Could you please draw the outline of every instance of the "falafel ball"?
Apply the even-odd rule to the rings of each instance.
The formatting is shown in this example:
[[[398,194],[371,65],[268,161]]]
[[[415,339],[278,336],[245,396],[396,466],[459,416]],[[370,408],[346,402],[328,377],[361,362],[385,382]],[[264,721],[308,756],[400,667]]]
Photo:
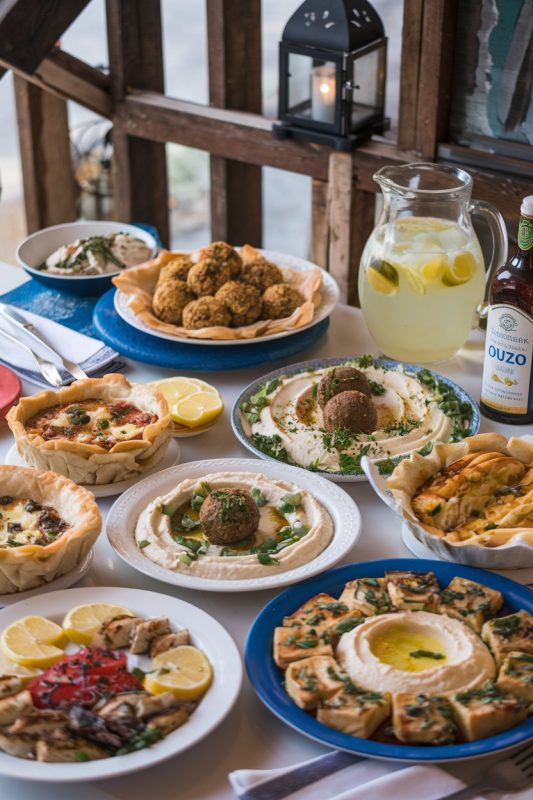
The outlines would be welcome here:
[[[196,263],[188,272],[187,281],[190,290],[198,297],[210,295],[214,295],[220,287],[230,279],[230,270],[228,265],[211,258],[206,258]]]
[[[258,289],[254,286],[245,284],[235,281],[229,281],[222,286],[217,292],[215,296],[217,300],[222,301],[231,314],[233,325],[237,327],[252,324],[260,317],[262,309],[261,295]]]
[[[302,305],[305,301],[301,293],[287,284],[283,283],[277,283],[267,288],[263,295],[263,318],[268,319],[280,319],[290,316],[296,308]]]
[[[224,545],[240,541],[252,535],[258,528],[260,513],[252,495],[247,490],[236,488],[225,488],[211,491],[207,496],[201,506],[199,517],[202,529],[211,544]]]
[[[158,280],[158,286],[164,282],[178,280],[183,281],[187,281],[188,274],[194,263],[186,256],[178,256],[167,262],[161,269]]]
[[[182,280],[172,280],[158,284],[153,297],[152,304],[155,316],[162,321],[172,324],[178,325],[182,324],[184,308],[194,300],[194,296],[188,287],[186,282]]]
[[[361,392],[371,398],[371,391],[369,382],[365,374],[356,368],[350,367],[335,367],[327,372],[318,384],[318,390],[317,397],[319,405],[324,408],[327,402],[335,395],[345,391],[354,390]]]
[[[241,271],[240,280],[245,283],[255,286],[262,293],[269,287],[283,282],[283,276],[277,265],[263,258],[257,259],[243,264]]]
[[[339,429],[347,430],[353,433],[362,433],[371,434],[377,427],[377,411],[370,398],[358,390],[347,390],[335,395],[327,402],[323,410],[324,426],[330,432]]]
[[[223,326],[228,327],[231,323],[231,316],[224,304],[212,296],[204,296],[188,303],[183,310],[183,324],[186,329],[199,329],[212,326]]]
[[[242,259],[235,249],[227,243],[223,241],[216,241],[200,249],[199,260],[208,259],[213,259],[221,264],[225,264],[229,267],[231,279],[235,279],[240,276],[242,265]]]

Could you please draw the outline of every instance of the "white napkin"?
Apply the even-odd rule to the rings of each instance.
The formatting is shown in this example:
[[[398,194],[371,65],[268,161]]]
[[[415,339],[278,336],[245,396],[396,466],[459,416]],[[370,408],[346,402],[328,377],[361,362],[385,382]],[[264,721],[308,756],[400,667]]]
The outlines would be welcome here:
[[[343,752],[337,751],[286,768],[270,770],[240,770],[230,773],[228,778],[239,800],[438,800],[465,787],[465,783],[437,766],[431,765],[405,766],[399,763],[366,759]],[[484,800],[485,795],[477,795],[473,800]]]
[[[117,352],[107,346],[100,341],[87,336],[51,320],[28,311],[15,310],[33,324],[40,335],[62,356],[80,365],[87,374],[97,374],[105,370],[109,371],[111,363],[115,370],[124,366],[122,362],[114,363],[118,356]],[[25,349],[4,338],[0,335],[0,360],[26,380],[38,385],[50,388],[50,386],[37,369],[34,361]],[[68,385],[73,379],[71,375],[63,370],[58,359],[51,356],[51,354],[0,315],[0,328],[18,339],[40,355],[56,364],[63,378],[63,383]]]

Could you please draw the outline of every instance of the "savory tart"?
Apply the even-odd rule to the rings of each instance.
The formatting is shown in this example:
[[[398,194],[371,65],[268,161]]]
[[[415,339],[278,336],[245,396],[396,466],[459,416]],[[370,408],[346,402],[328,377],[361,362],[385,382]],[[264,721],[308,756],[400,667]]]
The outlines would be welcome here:
[[[173,631],[167,617],[145,619],[126,609],[101,603],[77,606],[69,612],[61,625],[44,617],[23,617],[4,629],[0,637],[0,649],[10,665],[10,671],[0,676],[0,750],[13,756],[44,762],[84,762],[127,754],[152,745],[186,723],[209,688],[213,674],[211,664],[201,650],[191,644],[188,629]],[[87,619],[101,620],[96,630],[88,631]],[[33,672],[30,676],[20,672],[22,665],[31,665]]]
[[[387,486],[398,503],[405,517],[414,521],[425,531],[433,536],[455,545],[471,544],[494,548],[519,538],[527,544],[533,545],[533,444],[522,438],[514,437],[508,440],[500,434],[487,433],[471,437],[452,445],[439,444],[425,457],[415,453],[409,459],[399,464],[387,482]]]
[[[131,384],[121,374],[111,374],[99,379],[89,379],[78,381],[57,391],[45,391],[37,395],[23,398],[8,414],[7,421],[14,435],[19,454],[31,466],[55,471],[83,484],[105,484],[130,479],[151,468],[162,458],[170,440],[172,423],[167,403],[163,396],[151,387],[140,384]]]
[[[48,582],[70,571],[81,563],[93,545],[101,529],[101,516],[92,494],[61,475],[12,466],[0,466],[0,594],[27,590]]]
[[[294,612],[283,617],[273,634],[273,660],[284,673],[284,689],[298,707],[316,716],[317,721],[349,735],[393,743],[443,745],[483,738],[506,730],[522,722],[533,709],[531,682],[533,663],[533,616],[522,609],[507,617],[496,617],[503,604],[503,595],[487,586],[455,576],[447,587],[440,587],[433,573],[389,571],[381,577],[361,578],[347,583],[338,599],[324,592],[309,599]]]

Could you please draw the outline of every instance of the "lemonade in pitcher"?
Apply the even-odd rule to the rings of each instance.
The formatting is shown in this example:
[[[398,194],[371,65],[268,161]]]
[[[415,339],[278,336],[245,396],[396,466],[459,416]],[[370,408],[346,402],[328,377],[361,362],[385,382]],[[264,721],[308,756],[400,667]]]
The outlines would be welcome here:
[[[384,197],[382,216],[366,244],[362,255],[359,276],[359,294],[361,306],[370,333],[383,354],[395,359],[419,363],[435,362],[450,358],[462,347],[475,323],[477,311],[484,298],[486,277],[484,258],[470,219],[470,212],[483,215],[491,227],[495,244],[493,261],[500,258],[506,246],[505,226],[499,213],[486,203],[470,202],[472,179],[467,173],[454,167],[418,163],[383,168],[373,177],[381,186]]]
[[[366,321],[372,336],[383,353],[399,360],[422,362],[433,362],[451,357],[464,343],[474,322],[476,309],[483,299],[485,282],[484,260],[475,234],[464,230],[459,224],[447,220],[428,217],[406,217],[397,219],[391,226],[378,226],[367,243],[362,258],[360,297]]]

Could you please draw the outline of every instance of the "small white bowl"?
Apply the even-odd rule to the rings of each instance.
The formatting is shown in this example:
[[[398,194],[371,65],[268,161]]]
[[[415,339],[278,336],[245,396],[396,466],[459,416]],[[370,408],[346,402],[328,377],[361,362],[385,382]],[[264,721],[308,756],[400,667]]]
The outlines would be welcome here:
[[[120,273],[121,269],[98,275],[56,275],[36,268],[44,261],[59,247],[81,239],[93,236],[102,236],[119,233],[126,233],[145,242],[152,252],[150,257],[154,257],[158,248],[157,242],[151,234],[139,227],[130,224],[112,221],[79,221],[49,227],[35,232],[22,241],[17,250],[16,256],[19,263],[30,276],[50,288],[78,295],[91,295],[100,294],[112,286],[112,277]]]
[[[414,537],[428,548],[440,558],[446,561],[493,570],[529,568],[533,567],[533,546],[518,536],[506,543],[497,547],[485,547],[473,544],[461,544],[449,542],[430,534],[417,520],[406,515],[392,493],[387,486],[387,478],[381,476],[377,467],[366,455],[361,461],[361,465],[372,487],[381,500],[394,511]],[[401,536],[401,529],[394,535]]]

